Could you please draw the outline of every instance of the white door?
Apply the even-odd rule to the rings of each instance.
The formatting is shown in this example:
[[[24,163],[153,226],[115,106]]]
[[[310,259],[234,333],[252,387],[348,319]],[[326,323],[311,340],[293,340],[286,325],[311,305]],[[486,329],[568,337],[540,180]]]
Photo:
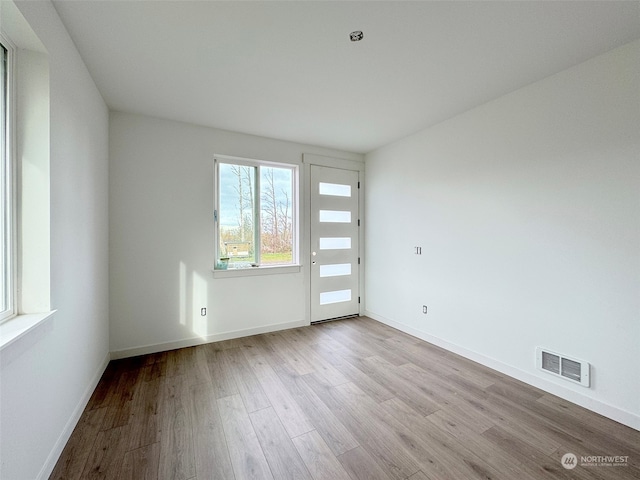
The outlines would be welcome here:
[[[359,173],[355,171],[311,165],[311,244],[310,248],[311,280],[311,321],[315,322],[352,315],[359,314],[359,200],[358,187]]]

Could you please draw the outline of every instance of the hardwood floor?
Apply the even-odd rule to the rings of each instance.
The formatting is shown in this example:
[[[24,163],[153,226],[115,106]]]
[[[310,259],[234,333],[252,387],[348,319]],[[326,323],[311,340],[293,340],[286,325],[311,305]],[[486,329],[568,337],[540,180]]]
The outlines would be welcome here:
[[[50,478],[70,480],[90,478],[203,480],[208,479],[374,480],[477,479],[640,479],[640,433],[608,419],[367,318],[357,318],[110,362]],[[582,465],[581,456],[627,456],[625,466]],[[577,468],[564,469],[560,460],[567,452],[577,455]]]

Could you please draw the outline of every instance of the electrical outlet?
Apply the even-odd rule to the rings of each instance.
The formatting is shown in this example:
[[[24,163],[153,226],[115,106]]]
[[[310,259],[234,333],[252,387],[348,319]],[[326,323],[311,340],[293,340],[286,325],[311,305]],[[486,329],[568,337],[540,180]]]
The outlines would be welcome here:
[[[427,306],[425,305],[423,305],[423,314],[427,314]]]
[[[201,316],[206,316],[206,310],[208,310],[204,307],[202,308],[201,309]]]

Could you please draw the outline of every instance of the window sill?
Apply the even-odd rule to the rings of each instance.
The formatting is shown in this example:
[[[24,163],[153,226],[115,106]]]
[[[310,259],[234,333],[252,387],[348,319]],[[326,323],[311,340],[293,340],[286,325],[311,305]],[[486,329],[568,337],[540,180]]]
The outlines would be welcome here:
[[[230,278],[250,276],[272,275],[281,274],[299,273],[301,269],[301,265],[287,265],[285,266],[266,266],[246,268],[222,270],[212,270],[214,278]]]
[[[4,322],[0,327],[0,352],[20,339],[26,336],[41,326],[45,324],[47,320],[51,318],[55,312],[54,311],[31,314],[26,314],[18,315]]]

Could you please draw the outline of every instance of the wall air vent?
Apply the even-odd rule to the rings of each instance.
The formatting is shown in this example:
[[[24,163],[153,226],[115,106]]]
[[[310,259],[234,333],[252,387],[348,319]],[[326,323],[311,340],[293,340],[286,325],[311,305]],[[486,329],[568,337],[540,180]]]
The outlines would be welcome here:
[[[536,350],[536,364],[537,368],[544,371],[574,382],[586,387],[590,387],[590,363],[572,358],[538,347]]]

